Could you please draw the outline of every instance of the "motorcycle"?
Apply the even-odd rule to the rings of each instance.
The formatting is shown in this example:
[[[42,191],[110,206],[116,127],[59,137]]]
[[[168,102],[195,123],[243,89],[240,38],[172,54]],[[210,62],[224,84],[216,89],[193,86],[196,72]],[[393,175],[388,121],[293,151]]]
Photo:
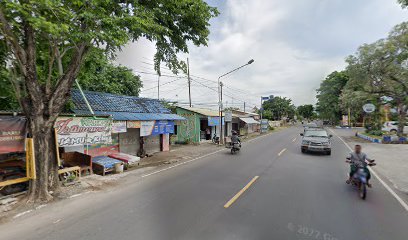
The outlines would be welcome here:
[[[241,143],[239,142],[234,142],[236,143],[229,142],[226,147],[231,149],[231,154],[235,154],[236,152],[240,151],[241,147]]]
[[[364,200],[366,199],[367,193],[367,174],[364,167],[358,167],[358,168],[354,175],[352,176],[350,184],[358,189],[358,193],[360,198]],[[368,166],[374,166],[377,164],[373,163],[369,163]],[[345,162],[352,164],[349,160]]]
[[[220,142],[220,138],[217,136],[216,135],[215,133],[212,139],[212,142],[215,144],[219,144]]]

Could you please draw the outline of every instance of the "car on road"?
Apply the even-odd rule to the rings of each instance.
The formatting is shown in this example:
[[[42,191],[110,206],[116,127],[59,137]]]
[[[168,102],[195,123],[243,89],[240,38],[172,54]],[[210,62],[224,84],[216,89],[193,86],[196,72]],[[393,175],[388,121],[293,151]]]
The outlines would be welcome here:
[[[308,130],[321,130],[324,128],[320,126],[319,126],[315,123],[308,123],[303,126],[304,132]]]
[[[398,130],[398,122],[396,121],[388,121],[383,124],[382,131],[384,131],[389,132],[393,134],[397,134]],[[405,125],[403,131],[404,134],[408,134],[408,123],[405,123]]]
[[[305,129],[304,133],[299,133],[302,137],[301,148],[302,153],[311,152],[322,152],[328,155],[331,155],[331,139],[332,135],[329,135],[325,129],[320,129],[317,128],[313,129]]]

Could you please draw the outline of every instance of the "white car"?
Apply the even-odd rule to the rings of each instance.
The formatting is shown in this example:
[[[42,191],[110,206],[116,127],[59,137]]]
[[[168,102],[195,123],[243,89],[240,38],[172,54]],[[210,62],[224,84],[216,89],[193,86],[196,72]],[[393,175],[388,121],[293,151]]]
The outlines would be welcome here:
[[[386,131],[392,133],[392,134],[396,134],[398,131],[398,122],[396,121],[387,121],[389,122],[385,122],[383,125],[382,131]],[[403,133],[407,134],[408,132],[408,122],[406,122],[403,131]]]

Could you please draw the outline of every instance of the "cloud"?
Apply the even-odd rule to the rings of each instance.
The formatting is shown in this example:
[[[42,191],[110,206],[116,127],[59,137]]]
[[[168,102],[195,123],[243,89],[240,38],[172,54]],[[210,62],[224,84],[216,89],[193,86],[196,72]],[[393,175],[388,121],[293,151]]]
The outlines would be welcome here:
[[[401,9],[396,1],[384,0],[318,0],[298,1],[276,0],[228,0],[217,4],[222,15],[212,21],[211,33],[208,47],[191,47],[189,55],[179,55],[183,59],[190,57],[191,74],[215,81],[221,75],[253,58],[254,63],[222,79],[225,84],[225,99],[241,107],[245,100],[248,107],[259,103],[261,95],[279,95],[291,98],[297,105],[315,102],[315,90],[326,75],[335,70],[341,70],[344,66],[344,58],[355,51],[359,45],[373,41],[386,36],[393,26],[407,19],[407,12]],[[131,67],[136,70],[145,69],[149,66],[140,61],[153,58],[154,46],[145,40],[136,44],[131,44],[118,56],[118,62]],[[193,77],[192,95],[193,103],[204,103],[213,104],[217,102],[217,93],[209,88],[217,88],[216,83]],[[188,98],[186,80],[180,80],[162,87],[163,92],[162,96],[168,98],[186,102]],[[146,88],[155,86],[154,77],[144,76]],[[146,91],[141,94],[147,97],[157,97],[156,91]],[[197,81],[207,86],[203,87]]]

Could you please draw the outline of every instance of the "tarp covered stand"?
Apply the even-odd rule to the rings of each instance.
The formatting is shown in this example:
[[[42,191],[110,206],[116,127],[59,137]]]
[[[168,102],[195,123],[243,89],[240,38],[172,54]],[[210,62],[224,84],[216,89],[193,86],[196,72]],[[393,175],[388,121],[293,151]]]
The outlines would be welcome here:
[[[34,143],[32,138],[27,138],[25,143],[26,145],[26,177],[18,178],[4,181],[0,182],[0,187],[8,186],[9,185],[16,184],[28,181],[32,179],[36,179],[36,171],[35,160]]]

